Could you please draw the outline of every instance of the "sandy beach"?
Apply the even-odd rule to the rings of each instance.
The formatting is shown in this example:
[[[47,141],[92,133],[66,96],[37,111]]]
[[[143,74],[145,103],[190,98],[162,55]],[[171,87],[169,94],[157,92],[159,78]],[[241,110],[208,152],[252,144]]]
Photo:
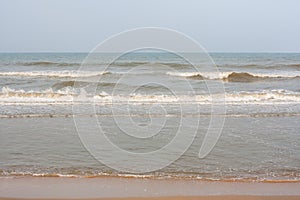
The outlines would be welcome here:
[[[240,199],[253,200],[262,199],[266,200],[293,199],[300,199],[300,182],[288,183],[273,183],[251,182],[231,182],[209,181],[175,179],[151,179],[129,178],[75,178],[61,178],[55,177],[51,178],[47,177],[43,178],[39,177],[16,177],[12,178],[0,178],[0,199],[209,199],[213,200],[224,199],[231,199],[236,200]]]
[[[149,200],[177,200],[181,199],[188,200],[233,200],[298,200],[299,198],[299,196],[249,196],[245,195],[239,196],[232,196],[234,195],[228,196],[230,195],[226,196],[221,195],[219,196],[207,196],[189,197],[185,196],[175,197],[146,197],[140,198],[140,197],[120,198],[99,198],[99,200],[127,200],[131,199],[136,200],[134,199]],[[1,200],[26,200],[24,199],[19,199],[21,198],[14,199],[16,198],[1,198]],[[95,199],[85,199],[88,200],[97,200]],[[45,200],[49,200],[47,199],[42,199]]]

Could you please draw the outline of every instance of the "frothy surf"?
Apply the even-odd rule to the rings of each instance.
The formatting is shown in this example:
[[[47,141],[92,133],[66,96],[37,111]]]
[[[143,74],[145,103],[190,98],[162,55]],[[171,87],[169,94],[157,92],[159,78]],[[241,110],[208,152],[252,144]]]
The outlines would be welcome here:
[[[75,71],[70,71],[64,70],[66,71],[41,71],[15,72],[0,72],[0,76],[4,76],[9,77],[7,76],[20,77],[40,77],[59,78],[73,78],[88,77],[99,76],[109,74],[111,73],[106,71],[94,72],[87,71],[83,72]]]
[[[197,104],[205,104],[220,103],[224,102],[229,104],[240,103],[300,103],[300,93],[291,91],[281,90],[265,90],[258,92],[241,92],[220,94],[204,95],[181,95],[177,96],[171,95],[145,95],[141,94],[121,95],[111,95],[105,92],[94,94],[87,94],[85,100],[86,102],[103,103],[162,103]],[[19,90],[15,90],[7,87],[3,87],[0,96],[0,104],[19,103],[27,103],[31,104],[38,103],[45,103],[49,102],[54,103],[63,103],[67,104],[80,103],[78,96],[79,96],[81,92],[71,87],[66,87],[61,90],[54,90],[51,88],[45,90],[37,91],[29,90],[31,91]]]
[[[293,183],[300,182],[300,177],[294,177],[294,174],[288,175],[284,173],[284,176],[280,175],[273,177],[248,177],[234,176],[214,177],[212,173],[210,176],[206,176],[194,174],[170,174],[166,173],[146,174],[136,174],[114,173],[105,173],[107,172],[93,173],[66,174],[60,173],[43,173],[19,172],[7,172],[3,171],[0,176],[0,178],[11,177],[27,176],[36,177],[51,177],[74,178],[90,178],[113,177],[125,178],[144,179],[186,179],[208,181],[212,181],[235,182],[257,182],[280,183]]]
[[[271,79],[287,79],[300,78],[300,73],[296,72],[290,73],[285,72],[277,73],[260,73],[240,72],[236,72],[221,72],[217,73],[213,72],[167,72],[166,75],[178,77],[192,78],[197,79],[218,80],[230,82],[246,82],[259,81]],[[124,75],[128,75],[127,71],[123,72],[97,71],[75,71],[64,70],[62,71],[23,71],[18,72],[14,71],[15,72],[0,72],[0,76],[11,77],[31,77],[66,78],[78,78],[83,77],[81,78],[100,76],[111,74],[116,74],[121,76]],[[143,75],[143,73],[138,74],[133,75]]]
[[[240,72],[222,72],[218,73],[208,72],[203,73],[197,72],[167,72],[168,75],[172,76],[176,76],[190,78],[206,79],[215,80],[220,80],[232,82],[246,82],[257,81],[266,79],[283,78],[298,78],[300,77],[300,73],[296,73],[296,71],[294,74],[286,73],[277,74],[273,73],[260,73]]]

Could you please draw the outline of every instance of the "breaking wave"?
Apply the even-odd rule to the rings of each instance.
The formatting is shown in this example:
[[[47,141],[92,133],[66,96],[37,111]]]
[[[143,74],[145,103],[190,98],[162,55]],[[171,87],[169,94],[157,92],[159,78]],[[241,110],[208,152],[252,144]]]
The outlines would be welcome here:
[[[220,73],[208,72],[167,72],[166,75],[170,76],[179,77],[183,77],[187,78],[203,80],[203,79],[210,80],[219,80],[227,82],[250,82],[267,80],[272,79],[285,79],[300,78],[300,73],[296,72],[290,73],[261,73],[239,72],[218,72]],[[35,77],[58,78],[81,78],[79,77],[85,78],[90,77],[101,76],[109,74],[122,75],[120,76],[127,74],[127,72],[121,72],[99,71],[85,71],[67,70],[62,71],[31,71],[9,72],[0,72],[0,76],[23,77]],[[147,73],[148,72],[141,72],[139,75]],[[139,74],[131,74],[133,75],[137,75]]]
[[[222,72],[218,73],[208,72],[204,73],[194,72],[167,72],[167,75],[174,76],[184,77],[189,78],[205,79],[216,80],[221,80],[231,82],[249,82],[262,80],[266,79],[285,78],[300,78],[300,74],[295,73],[293,74],[283,74],[285,73],[280,74],[264,73],[266,74],[259,73],[239,72]]]
[[[25,77],[40,77],[59,78],[69,78],[88,77],[100,76],[103,75],[110,74],[110,72],[105,71],[99,72],[87,71],[83,72],[75,71],[26,71],[22,72],[0,72],[0,76],[6,76]]]
[[[300,103],[300,93],[286,90],[263,90],[265,91],[247,92],[225,93],[225,99],[219,94],[215,94],[211,95],[207,94],[201,95],[182,95],[178,96],[168,95],[146,95],[142,94],[120,95],[115,95],[113,96],[105,92],[94,94],[87,94],[85,101],[90,102],[109,104],[114,103],[150,103],[148,104],[157,103],[192,104],[211,104],[214,98],[214,103],[223,102],[230,104],[242,104],[247,103],[252,104],[287,103]],[[15,90],[7,87],[3,87],[0,93],[0,104],[20,104],[24,103],[28,104],[43,103],[66,104],[83,103],[77,98],[80,94],[79,91],[71,87],[66,87],[60,90],[48,89],[40,91],[33,91]]]
[[[249,82],[258,81],[265,78],[272,78],[268,76],[261,76],[255,75],[248,73],[240,73],[235,72],[231,73],[226,77],[222,79],[230,82]],[[278,77],[277,77],[275,78],[280,78]]]

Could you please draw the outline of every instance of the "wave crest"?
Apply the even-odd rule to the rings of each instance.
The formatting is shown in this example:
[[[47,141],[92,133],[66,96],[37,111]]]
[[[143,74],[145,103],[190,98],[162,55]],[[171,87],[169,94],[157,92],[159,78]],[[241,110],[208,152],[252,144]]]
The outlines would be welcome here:
[[[205,72],[202,73],[198,72],[167,72],[167,75],[173,76],[177,76],[181,77],[190,78],[204,79],[211,80],[221,80],[231,82],[250,82],[264,80],[268,79],[283,78],[299,78],[300,74],[263,74],[261,73],[259,74],[247,72],[219,72],[221,73]]]
[[[26,71],[22,72],[0,72],[0,76],[7,76],[26,77],[41,77],[60,78],[69,78],[88,77],[100,76],[103,75],[110,74],[110,72],[104,71],[97,72],[87,71],[83,72],[77,71]]]
[[[241,73],[234,72],[230,73],[226,78],[223,79],[230,82],[248,82],[257,81],[262,79],[266,77],[261,77],[254,75],[253,75],[249,73]]]

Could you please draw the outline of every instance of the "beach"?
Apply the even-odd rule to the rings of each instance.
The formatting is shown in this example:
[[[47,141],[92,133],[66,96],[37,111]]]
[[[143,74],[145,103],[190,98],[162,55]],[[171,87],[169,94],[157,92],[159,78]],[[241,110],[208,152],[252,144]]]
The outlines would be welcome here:
[[[299,199],[300,195],[299,191],[300,183],[268,183],[246,182],[226,182],[210,181],[188,180],[172,180],[124,178],[113,178],[109,177],[95,178],[56,178],[17,177],[15,178],[0,178],[0,189],[1,199],[9,198],[14,199],[214,199],[244,199],[255,200],[262,199],[266,200],[270,199],[274,200],[281,199]]]
[[[80,0],[30,0],[22,1],[0,0],[0,200],[300,200],[300,1],[292,0],[271,1],[207,0],[200,1],[162,0],[92,0],[88,1]]]

